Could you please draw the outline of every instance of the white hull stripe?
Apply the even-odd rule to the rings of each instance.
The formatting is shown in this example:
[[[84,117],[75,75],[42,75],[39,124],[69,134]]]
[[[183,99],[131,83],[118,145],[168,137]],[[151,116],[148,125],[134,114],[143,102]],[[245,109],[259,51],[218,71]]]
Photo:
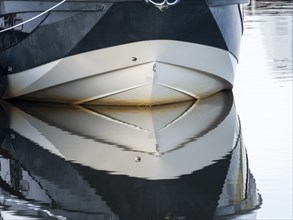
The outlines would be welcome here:
[[[132,43],[98,50],[84,53],[68,57],[34,68],[14,74],[8,76],[9,86],[6,96],[7,98],[19,96],[58,86],[72,83],[76,86],[76,82],[82,80],[86,81],[89,77],[95,77],[97,82],[100,78],[96,76],[100,76],[105,79],[108,74],[107,85],[114,84],[118,78],[123,85],[123,81],[138,81],[128,87],[127,85],[117,88],[112,91],[108,91],[102,94],[90,95],[91,97],[79,97],[83,99],[93,99],[93,97],[103,97],[121,92],[131,88],[149,84],[156,84],[179,91],[194,97],[200,97],[202,95],[187,88],[183,84],[178,87],[170,82],[170,77],[180,79],[187,76],[193,78],[195,77],[191,75],[206,75],[206,80],[201,76],[197,80],[201,80],[207,84],[210,79],[214,79],[212,86],[216,84],[216,80],[220,84],[210,88],[211,92],[204,91],[204,96],[225,88],[232,87],[234,78],[234,74],[237,61],[229,52],[221,49],[190,43],[166,40],[155,40]],[[70,100],[70,102],[79,102],[79,100]],[[131,78],[123,79],[124,75]],[[85,83],[83,90],[88,88]],[[187,87],[193,86],[186,84]],[[127,74],[124,72],[132,72]]]

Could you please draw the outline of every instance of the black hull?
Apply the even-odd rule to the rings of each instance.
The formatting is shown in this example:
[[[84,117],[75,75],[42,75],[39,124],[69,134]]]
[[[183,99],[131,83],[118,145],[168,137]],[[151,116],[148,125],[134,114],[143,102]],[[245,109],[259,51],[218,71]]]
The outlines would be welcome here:
[[[240,4],[236,4],[222,5],[209,4],[205,1],[181,0],[178,4],[171,6],[165,11],[161,11],[156,7],[143,1],[121,1],[106,3],[83,1],[66,2],[58,7],[34,20],[14,29],[0,33],[0,64],[5,74],[11,74],[26,70],[61,58],[103,48],[135,42],[151,40],[171,40],[187,42],[214,47],[229,51],[234,56],[238,58],[240,38],[242,34],[242,17]],[[37,15],[49,8],[58,2],[20,1],[16,2],[7,0],[0,3],[1,9],[0,13],[1,31]]]

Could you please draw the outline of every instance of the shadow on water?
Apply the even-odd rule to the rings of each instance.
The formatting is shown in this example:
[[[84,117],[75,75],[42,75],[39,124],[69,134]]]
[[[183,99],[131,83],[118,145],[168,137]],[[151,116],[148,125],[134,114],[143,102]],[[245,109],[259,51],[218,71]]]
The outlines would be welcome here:
[[[260,206],[261,198],[257,192],[255,182],[249,170],[247,154],[242,141],[240,123],[236,112],[232,92],[226,91],[196,102],[187,102],[150,108],[93,106],[74,106],[26,103],[3,103],[1,110],[0,157],[0,204],[2,216],[8,213],[15,216],[60,219],[218,219],[230,215],[248,212]]]

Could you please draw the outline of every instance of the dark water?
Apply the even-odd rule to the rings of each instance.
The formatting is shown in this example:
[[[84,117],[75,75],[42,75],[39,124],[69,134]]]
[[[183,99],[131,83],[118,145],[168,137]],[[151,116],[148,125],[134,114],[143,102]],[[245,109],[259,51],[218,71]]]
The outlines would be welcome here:
[[[252,6],[246,7],[245,33],[242,40],[241,56],[233,92],[222,92],[209,98],[194,103],[189,102],[154,108],[77,107],[58,105],[35,105],[31,103],[2,103],[0,110],[0,218],[9,219],[185,219],[292,219],[292,13],[292,4],[288,2],[272,2],[252,2]]]

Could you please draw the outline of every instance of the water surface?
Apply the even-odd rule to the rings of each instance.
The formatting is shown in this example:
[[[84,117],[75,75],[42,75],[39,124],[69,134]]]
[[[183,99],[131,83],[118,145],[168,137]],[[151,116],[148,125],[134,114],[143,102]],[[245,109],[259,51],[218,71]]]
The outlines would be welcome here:
[[[242,40],[241,56],[236,77],[235,86],[233,90],[237,106],[237,110],[241,119],[243,130],[245,143],[248,151],[251,170],[255,176],[258,188],[263,198],[263,204],[261,208],[254,213],[256,219],[293,219],[292,208],[292,74],[292,19],[293,10],[292,1],[254,1],[252,5],[246,9],[245,30]]]

